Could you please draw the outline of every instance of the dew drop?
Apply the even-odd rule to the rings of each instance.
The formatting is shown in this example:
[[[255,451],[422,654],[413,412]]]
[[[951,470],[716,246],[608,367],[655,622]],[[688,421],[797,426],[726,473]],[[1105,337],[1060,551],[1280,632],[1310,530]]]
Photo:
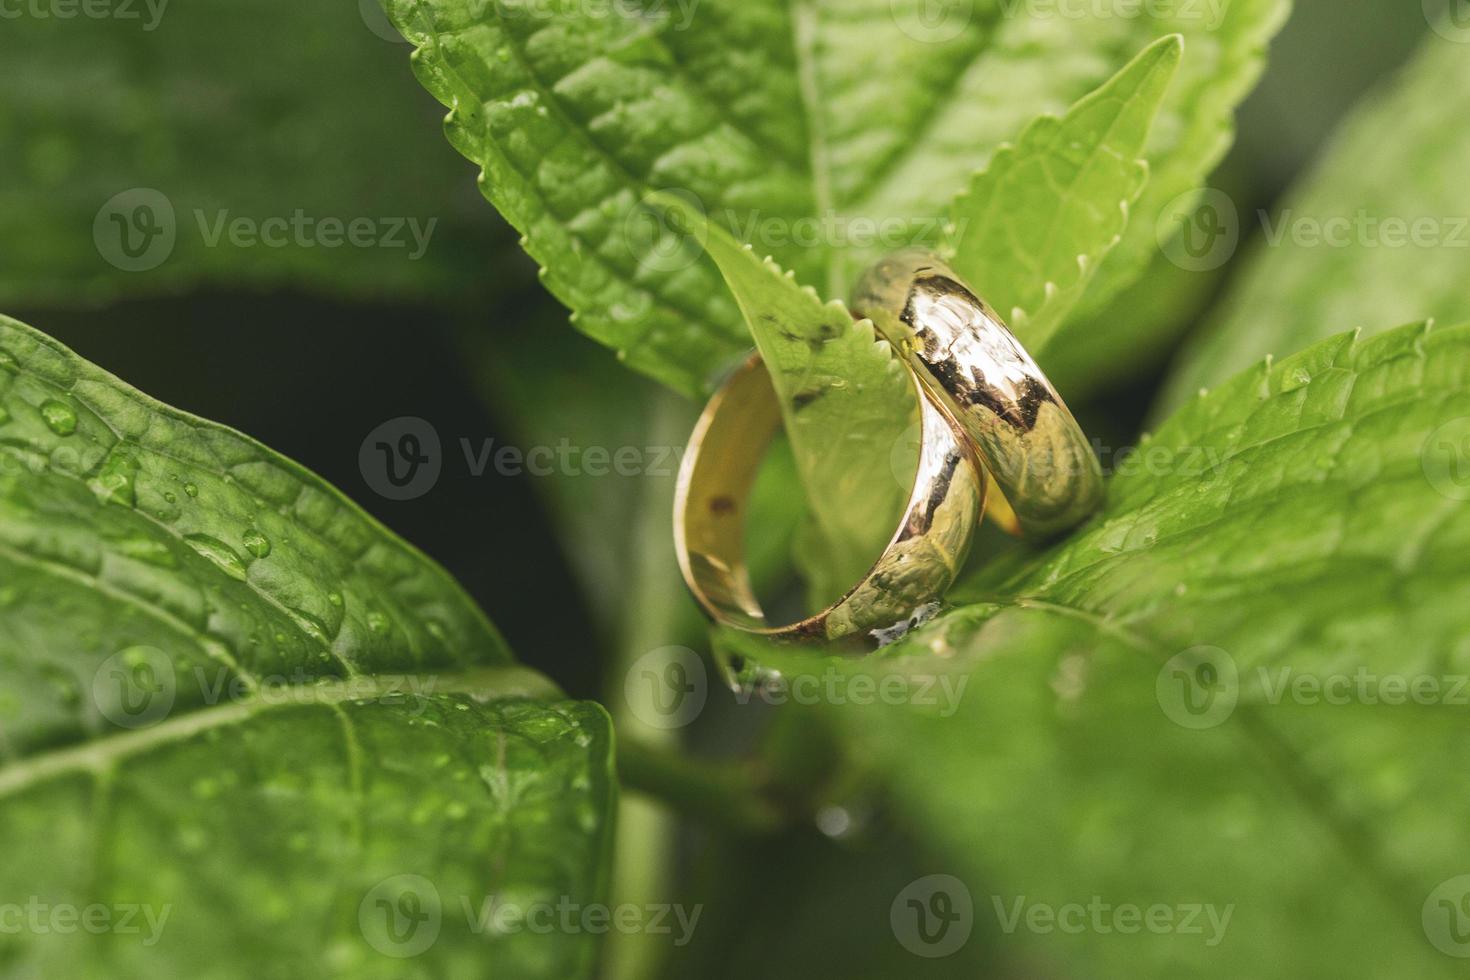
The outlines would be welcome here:
[[[382,634],[387,633],[391,629],[392,623],[388,616],[379,611],[373,610],[368,613],[366,619],[367,624],[370,631],[377,634]]]
[[[40,406],[40,412],[44,422],[55,434],[64,437],[72,435],[76,431],[78,419],[75,412],[71,407],[60,401],[53,399],[49,399]]]
[[[185,483],[183,488],[186,495],[192,498],[197,497],[199,492],[197,486],[192,483]]]
[[[138,469],[138,463],[130,457],[123,455],[113,455],[107,459],[97,476],[90,484],[95,493],[105,502],[117,504],[131,508],[136,505],[135,475]]]
[[[185,536],[185,541],[199,554],[212,562],[229,576],[244,581],[247,577],[245,564],[240,555],[222,541],[207,535],[195,534]]]
[[[172,491],[166,491],[163,495],[166,502],[173,504],[177,502],[177,494]]]
[[[248,552],[257,559],[264,559],[271,553],[272,545],[268,538],[256,529],[252,528],[243,533],[243,543]]]

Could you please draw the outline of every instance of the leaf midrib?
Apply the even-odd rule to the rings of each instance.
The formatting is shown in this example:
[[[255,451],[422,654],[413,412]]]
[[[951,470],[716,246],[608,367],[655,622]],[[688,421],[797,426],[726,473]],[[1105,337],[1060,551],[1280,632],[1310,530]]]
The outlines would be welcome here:
[[[480,700],[499,700],[511,698],[556,699],[563,695],[551,681],[528,667],[502,665],[446,674],[412,675],[390,674],[391,682],[372,675],[359,675],[348,681],[323,681],[315,683],[271,686],[242,699],[181,713],[145,729],[114,733],[30,756],[0,768],[0,801],[52,779],[81,773],[104,774],[114,769],[118,762],[148,750],[179,743],[203,733],[248,721],[260,714],[282,707],[325,707],[335,709],[350,702],[387,696],[432,697],[443,695],[467,695]]]

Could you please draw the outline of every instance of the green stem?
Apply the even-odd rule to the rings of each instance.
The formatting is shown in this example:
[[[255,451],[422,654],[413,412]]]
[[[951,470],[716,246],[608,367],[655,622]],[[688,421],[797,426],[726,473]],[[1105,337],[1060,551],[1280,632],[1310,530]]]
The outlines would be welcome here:
[[[624,786],[630,790],[652,796],[680,814],[704,824],[746,835],[773,833],[790,824],[796,816],[775,797],[759,763],[746,761],[728,762],[700,760],[635,739],[624,738],[619,744],[618,759],[619,774]]]
[[[673,486],[671,482],[649,482],[631,516],[630,583],[623,620],[619,625],[616,650],[608,676],[606,696],[620,739],[638,739],[673,750],[678,747],[678,733],[651,727],[642,720],[649,715],[628,699],[652,695],[629,692],[624,680],[633,663],[648,650],[666,645],[681,632],[681,619],[688,609],[676,587],[678,573],[668,541],[668,515],[672,512]],[[670,843],[677,829],[673,815],[648,800],[625,796],[620,800],[610,894],[615,902],[643,905],[668,901],[674,882],[673,852]],[[658,975],[667,947],[650,933],[624,934],[614,932],[603,947],[602,980],[633,980]],[[659,392],[648,401],[647,416],[650,445],[675,445],[691,426],[690,406],[670,392]]]

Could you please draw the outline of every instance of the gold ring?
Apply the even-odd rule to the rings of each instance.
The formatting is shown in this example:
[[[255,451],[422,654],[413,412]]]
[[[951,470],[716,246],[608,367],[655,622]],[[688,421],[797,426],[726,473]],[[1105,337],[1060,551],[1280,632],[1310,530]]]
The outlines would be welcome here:
[[[770,626],[752,589],[744,557],[747,502],[762,458],[781,421],[779,401],[761,359],[756,354],[739,367],[711,399],[697,423],[679,473],[674,512],[676,551],[685,582],[701,606],[716,622],[779,639],[855,639],[866,647],[878,646],[931,615],[962,564],[985,497],[985,479],[963,433],[932,399],[909,368],[921,409],[919,464],[902,518],[889,543],[859,583],[821,612],[786,626]]]
[[[912,361],[924,386],[968,436],[995,485],[989,495],[989,515],[1010,532],[1044,536],[1070,529],[1092,514],[1102,502],[1103,484],[1099,462],[1082,430],[1044,374],[998,316],[937,257],[920,249],[906,249],[877,262],[864,276],[854,296],[853,311],[871,319],[902,357]]]

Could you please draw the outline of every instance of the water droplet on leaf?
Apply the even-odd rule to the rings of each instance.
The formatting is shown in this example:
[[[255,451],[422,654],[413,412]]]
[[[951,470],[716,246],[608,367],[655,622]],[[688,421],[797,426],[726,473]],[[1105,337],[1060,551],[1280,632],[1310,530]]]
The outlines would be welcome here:
[[[71,407],[60,401],[53,399],[49,399],[40,406],[40,412],[44,422],[55,434],[64,437],[72,435],[76,431],[78,419],[75,412]]]
[[[259,560],[265,558],[271,553],[272,545],[268,538],[256,529],[252,528],[246,531],[243,537],[243,544],[249,553]]]
[[[129,508],[136,506],[136,497],[135,478],[138,468],[137,462],[127,455],[113,455],[108,458],[96,477],[90,485],[96,494],[105,502],[118,504]]]
[[[209,560],[228,575],[242,581],[247,578],[246,566],[240,555],[222,541],[207,535],[195,534],[185,536],[185,541],[199,554]]]

